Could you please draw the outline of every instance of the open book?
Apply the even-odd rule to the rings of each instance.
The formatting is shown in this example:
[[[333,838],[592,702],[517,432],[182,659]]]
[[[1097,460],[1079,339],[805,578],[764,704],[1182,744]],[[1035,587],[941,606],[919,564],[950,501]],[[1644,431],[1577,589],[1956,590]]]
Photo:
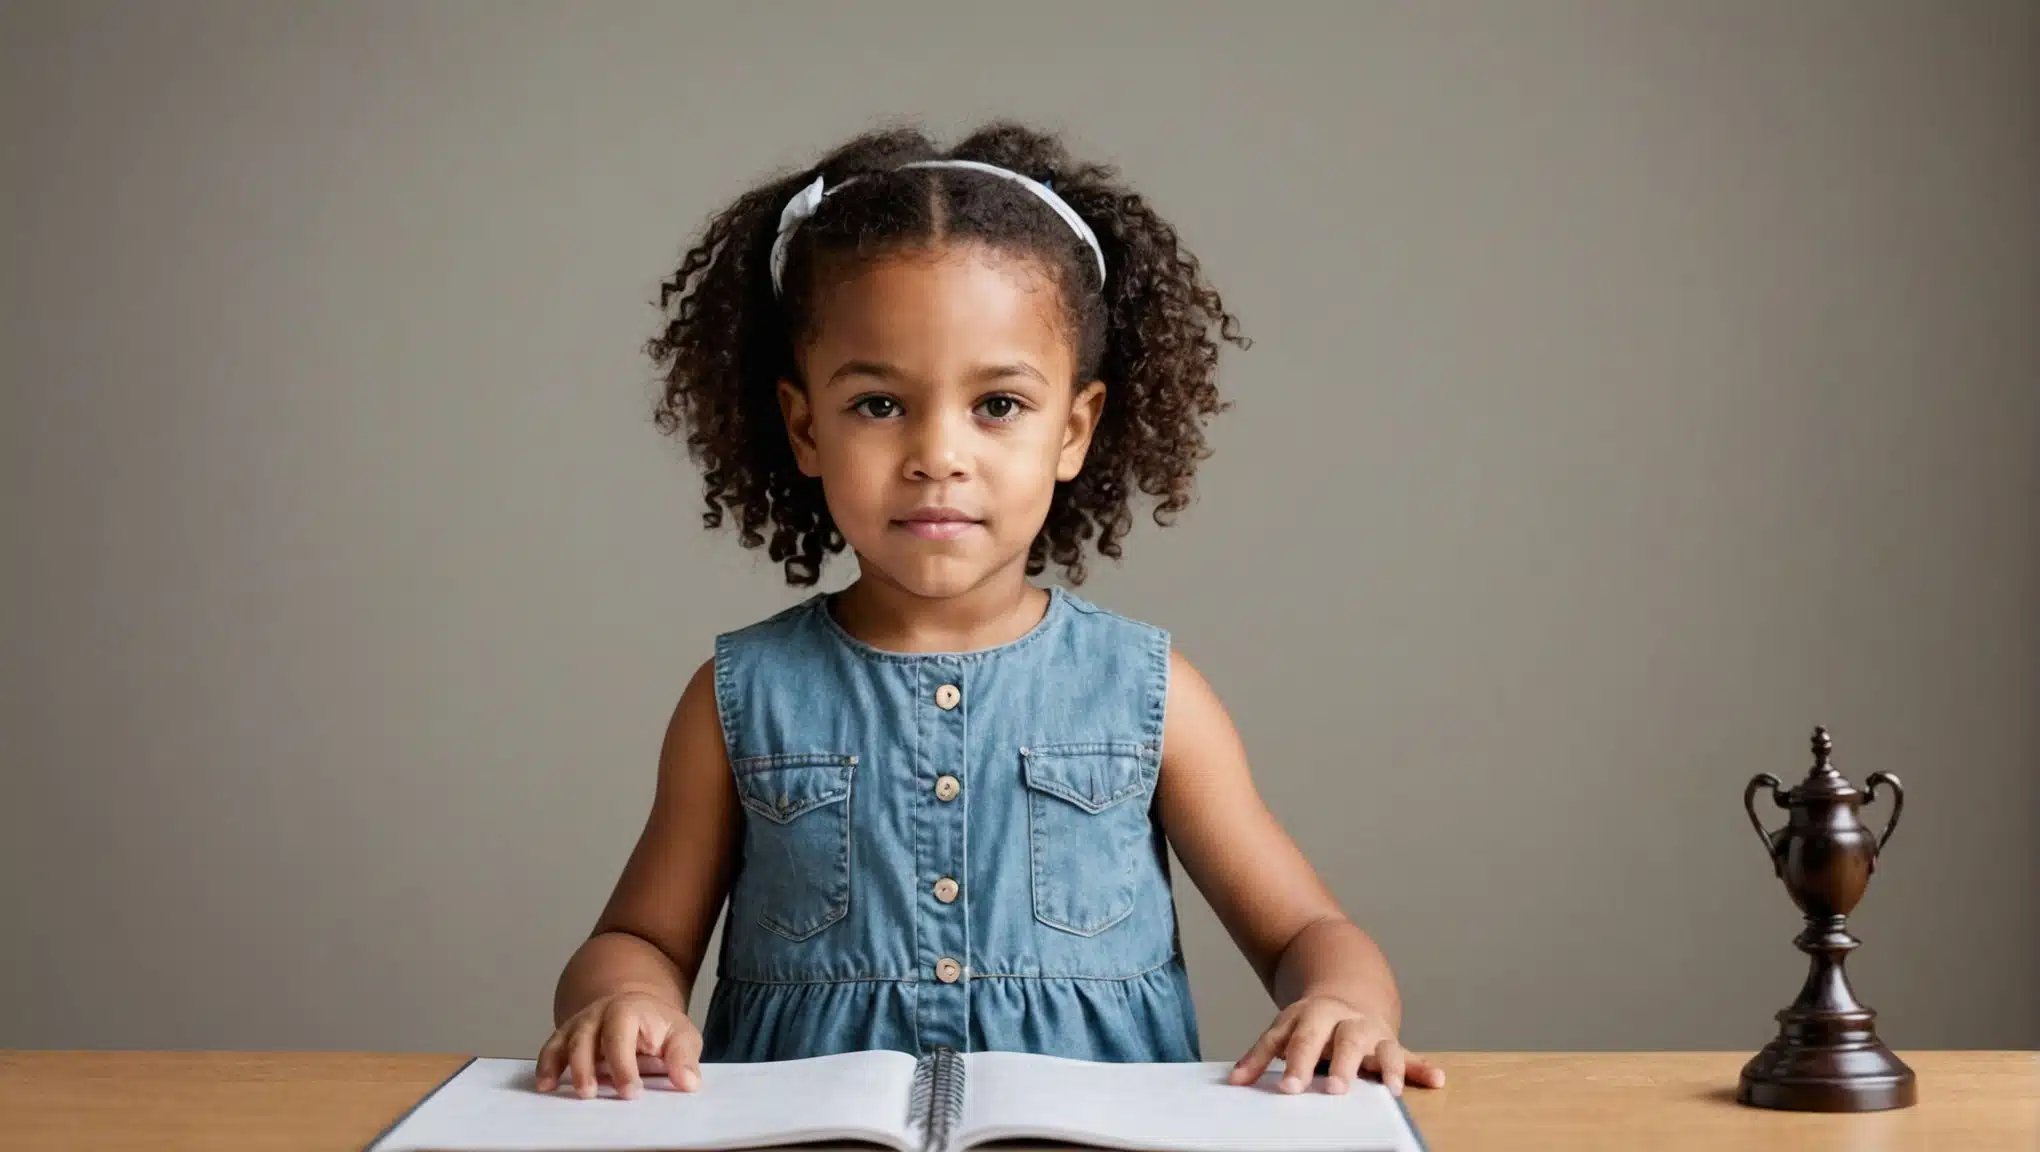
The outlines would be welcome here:
[[[536,1092],[534,1060],[473,1059],[373,1143],[369,1152],[434,1149],[449,1152],[526,1152],[589,1148],[707,1150],[823,1143],[875,1145],[901,1152],[955,1152],[992,1141],[1011,1140],[1157,1152],[1420,1152],[1425,1146],[1402,1102],[1375,1080],[1356,1080],[1344,1095],[1326,1094],[1319,1079],[1304,1094],[1281,1094],[1275,1068],[1253,1085],[1230,1084],[1230,1063],[1101,1063],[1009,1052],[960,1053],[944,1048],[922,1058],[896,1051],[865,1051],[778,1062],[703,1064],[697,1091],[676,1091],[664,1077],[646,1077],[639,1097],[623,1101],[607,1083],[594,1099],[578,1099],[567,1082],[549,1095]]]

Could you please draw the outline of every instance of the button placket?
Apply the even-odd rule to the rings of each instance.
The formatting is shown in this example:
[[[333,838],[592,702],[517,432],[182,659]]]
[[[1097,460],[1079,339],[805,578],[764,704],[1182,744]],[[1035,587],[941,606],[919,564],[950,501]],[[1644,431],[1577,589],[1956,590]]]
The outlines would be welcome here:
[[[968,804],[960,801],[968,756],[969,710],[964,706],[969,688],[968,661],[940,655],[920,664],[916,686],[920,729],[918,774],[935,795],[925,808],[918,866],[921,890],[934,898],[915,901],[921,971],[930,975],[917,997],[918,1028],[922,1045],[946,1044],[963,1051],[968,1049],[970,937],[967,906],[961,896],[969,852]]]

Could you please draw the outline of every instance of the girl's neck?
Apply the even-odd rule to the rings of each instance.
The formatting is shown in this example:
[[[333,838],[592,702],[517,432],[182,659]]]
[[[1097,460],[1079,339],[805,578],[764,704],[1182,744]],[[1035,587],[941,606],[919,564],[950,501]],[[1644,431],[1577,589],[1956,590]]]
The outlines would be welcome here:
[[[829,600],[829,608],[838,624],[855,639],[882,650],[901,652],[963,652],[995,647],[1020,639],[1043,621],[1051,595],[1023,578],[991,580],[957,596],[935,599],[919,596],[885,580],[863,575]]]

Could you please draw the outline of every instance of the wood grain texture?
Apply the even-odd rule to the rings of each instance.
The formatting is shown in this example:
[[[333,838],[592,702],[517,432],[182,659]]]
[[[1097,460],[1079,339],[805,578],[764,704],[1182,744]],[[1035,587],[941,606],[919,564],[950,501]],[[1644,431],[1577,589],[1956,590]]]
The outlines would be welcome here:
[[[1433,1053],[1448,1072],[1445,1089],[1408,1094],[1410,1109],[1434,1151],[1513,1148],[1679,1152],[1720,1149],[1873,1152],[1920,1149],[2040,1149],[2040,1052],[1901,1052],[1918,1076],[1918,1105],[1907,1110],[1854,1114],[1789,1113],[1750,1108],[1734,1102],[1738,1074],[1747,1052],[1556,1053]]]
[[[466,1056],[368,1053],[267,1052],[8,1051],[0,1054],[0,1145],[11,1152],[50,1149],[209,1149],[217,1151],[360,1149],[466,1060]]]
[[[1707,1149],[1881,1152],[1891,1149],[2040,1149],[2040,1052],[1901,1052],[1919,1075],[1919,1105],[1903,1111],[1865,1114],[1798,1114],[1754,1110],[1733,1103],[1736,1075],[1747,1053],[1438,1053],[1450,1079],[1443,1090],[1410,1092],[1409,1104],[1434,1152],[1489,1149],[1648,1150],[1666,1152]],[[0,1145],[14,1152],[54,1149],[205,1149],[212,1152],[359,1150],[466,1060],[464,1056],[424,1054],[80,1051],[0,1051]]]

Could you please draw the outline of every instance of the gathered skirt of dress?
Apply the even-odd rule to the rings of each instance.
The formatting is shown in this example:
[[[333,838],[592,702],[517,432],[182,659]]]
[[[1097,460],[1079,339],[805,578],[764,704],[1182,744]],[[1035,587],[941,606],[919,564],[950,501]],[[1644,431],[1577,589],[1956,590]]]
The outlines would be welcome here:
[[[1194,1012],[1185,970],[1178,960],[1127,979],[1001,976],[971,977],[968,984],[970,1049],[1026,1052],[1105,1062],[1187,1062],[1201,1059]],[[917,982],[894,980],[777,983],[718,979],[702,1021],[704,1062],[750,1062],[791,1059],[859,1050],[886,1049],[922,1054],[916,1020]]]

